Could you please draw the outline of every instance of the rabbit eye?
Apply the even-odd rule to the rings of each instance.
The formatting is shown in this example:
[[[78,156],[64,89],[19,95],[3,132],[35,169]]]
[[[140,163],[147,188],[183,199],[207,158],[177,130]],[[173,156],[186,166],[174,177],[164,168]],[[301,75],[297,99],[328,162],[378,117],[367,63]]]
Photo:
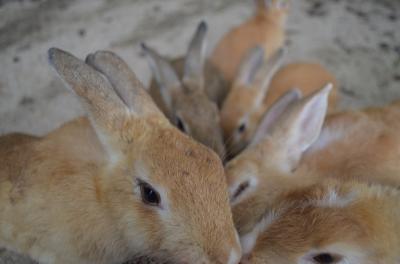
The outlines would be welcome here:
[[[340,257],[333,256],[332,254],[326,253],[322,253],[313,257],[313,259],[314,263],[319,264],[331,264],[338,263],[340,261]]]
[[[149,184],[144,182],[141,182],[139,183],[142,200],[145,204],[146,204],[154,206],[158,206],[159,205],[161,200],[160,197],[159,193],[150,185]]]
[[[244,123],[242,123],[238,128],[238,132],[241,133],[243,133],[244,132],[246,128],[246,124]]]
[[[238,187],[233,195],[232,199],[235,199],[243,193],[250,185],[248,181],[244,181],[246,182],[241,183]]]
[[[184,132],[184,133],[186,132],[185,127],[182,120],[178,117],[177,118],[177,125],[176,125],[180,131]]]

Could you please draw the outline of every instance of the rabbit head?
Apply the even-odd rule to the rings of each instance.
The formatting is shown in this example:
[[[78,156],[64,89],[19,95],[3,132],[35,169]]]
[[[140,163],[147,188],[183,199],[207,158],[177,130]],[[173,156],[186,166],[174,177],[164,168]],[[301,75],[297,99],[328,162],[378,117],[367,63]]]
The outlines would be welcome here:
[[[258,126],[264,110],[263,101],[272,78],[279,68],[285,53],[284,50],[280,50],[264,64],[264,49],[258,46],[250,51],[242,63],[237,77],[227,97],[223,103],[221,111],[221,125],[226,143],[228,156],[235,156],[247,146],[251,140]]]
[[[177,72],[169,61],[163,58],[154,50],[142,43],[142,47],[147,57],[156,82],[158,92],[161,96],[161,108],[172,123],[182,131],[186,133],[203,144],[211,148],[223,159],[225,155],[225,149],[219,122],[219,111],[216,103],[210,100],[205,91],[205,86],[208,85],[205,81],[204,70],[206,47],[205,37],[207,29],[205,22],[199,23],[199,25],[192,39],[186,56],[184,60],[183,71],[183,77],[180,79]]]
[[[256,0],[257,2],[257,13],[260,15],[268,16],[273,21],[280,24],[284,25],[286,22],[287,17],[290,10],[291,2],[291,0]]]
[[[97,218],[89,213],[104,216],[89,225],[95,225],[99,233],[89,234],[78,242],[83,244],[90,236],[97,239],[96,243],[110,245],[99,249],[104,256],[113,250],[114,262],[132,255],[144,255],[158,257],[177,263],[237,263],[241,253],[229,206],[223,169],[220,159],[212,151],[191,139],[172,126],[156,106],[141,84],[125,62],[112,52],[100,51],[88,56],[85,63],[64,51],[54,48],[49,50],[49,60],[61,79],[78,95],[86,109],[95,134],[106,154],[101,164],[88,164],[80,172],[83,178],[82,183],[68,183],[72,186],[86,182],[85,177],[93,177],[94,186],[87,186],[82,193],[76,195],[81,201],[94,188],[98,204],[80,217]],[[109,241],[101,241],[106,234],[110,234]],[[98,260],[93,263],[104,263]],[[84,251],[83,246],[78,251]],[[91,248],[95,253],[97,248]]]
[[[316,139],[321,130],[326,111],[328,93],[332,86],[329,85],[319,91],[301,100],[298,90],[289,91],[278,100],[265,115],[249,147],[226,165],[226,173],[235,223],[240,235],[247,230],[252,227],[262,213],[266,203],[273,200],[272,197],[284,187],[286,181],[290,181],[291,177],[277,177],[273,175],[290,175],[296,168],[302,155]],[[244,209],[248,214],[242,213]]]

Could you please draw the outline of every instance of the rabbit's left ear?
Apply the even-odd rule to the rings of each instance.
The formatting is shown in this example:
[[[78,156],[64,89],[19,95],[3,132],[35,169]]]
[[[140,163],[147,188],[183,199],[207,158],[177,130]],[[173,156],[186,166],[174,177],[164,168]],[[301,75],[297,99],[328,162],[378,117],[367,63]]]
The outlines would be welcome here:
[[[202,21],[198,26],[196,31],[190,43],[186,57],[184,67],[183,82],[185,87],[189,89],[203,89],[204,85],[204,67],[206,55],[206,41],[205,37],[207,32],[207,26],[206,22]]]

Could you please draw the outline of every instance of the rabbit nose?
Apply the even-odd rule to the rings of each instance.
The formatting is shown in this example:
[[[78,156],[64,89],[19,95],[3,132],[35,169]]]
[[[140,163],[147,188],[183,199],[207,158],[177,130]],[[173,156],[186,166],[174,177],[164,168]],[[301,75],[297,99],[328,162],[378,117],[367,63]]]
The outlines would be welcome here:
[[[240,260],[239,264],[247,264],[251,263],[251,254],[246,254],[245,256],[244,254]]]

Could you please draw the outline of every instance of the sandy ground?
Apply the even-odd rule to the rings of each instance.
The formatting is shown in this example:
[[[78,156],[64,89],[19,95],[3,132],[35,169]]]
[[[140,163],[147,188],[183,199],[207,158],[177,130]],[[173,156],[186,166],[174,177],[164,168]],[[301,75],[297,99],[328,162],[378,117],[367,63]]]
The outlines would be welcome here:
[[[75,98],[65,88],[48,65],[46,55],[48,48],[54,46],[65,49],[82,58],[90,52],[101,49],[111,49],[124,58],[144,83],[148,83],[150,76],[149,68],[139,49],[139,42],[145,41],[166,55],[175,56],[184,53],[189,39],[199,21],[203,19],[209,23],[209,49],[213,47],[221,35],[232,26],[238,24],[252,13],[252,5],[250,0],[96,0],[87,1],[67,0],[22,1],[0,0],[0,134],[17,131],[41,135],[55,128],[64,122],[82,113],[82,109]],[[341,84],[341,108],[355,108],[371,105],[380,105],[400,97],[400,0],[293,0],[294,4],[288,25],[288,39],[289,53],[286,61],[304,60],[320,62],[327,66],[337,77]],[[0,263],[30,263],[16,256],[0,250]]]

